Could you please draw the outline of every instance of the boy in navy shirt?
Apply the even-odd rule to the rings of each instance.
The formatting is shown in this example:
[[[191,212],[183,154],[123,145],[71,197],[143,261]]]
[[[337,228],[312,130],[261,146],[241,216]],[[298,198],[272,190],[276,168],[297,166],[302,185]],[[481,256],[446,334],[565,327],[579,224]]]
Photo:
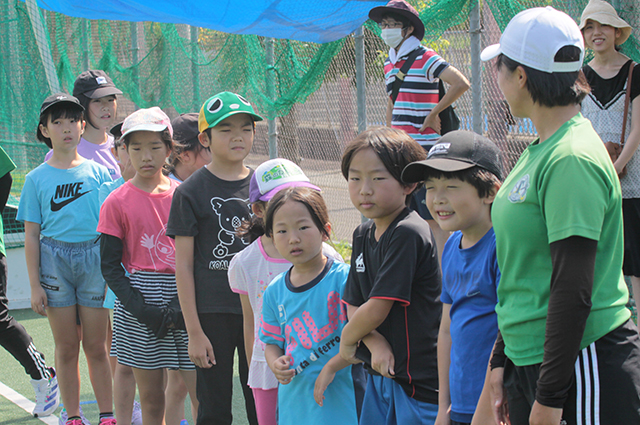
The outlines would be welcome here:
[[[442,256],[442,293],[443,311],[438,339],[439,406],[436,425],[470,424],[484,383],[486,367],[498,330],[495,309],[500,272],[497,264],[495,236],[491,219],[491,205],[499,188],[502,174],[499,149],[492,141],[470,131],[453,131],[442,137],[430,151],[427,159],[409,164],[403,172],[402,179],[408,183],[425,181],[427,207],[442,229],[454,232],[446,243]]]

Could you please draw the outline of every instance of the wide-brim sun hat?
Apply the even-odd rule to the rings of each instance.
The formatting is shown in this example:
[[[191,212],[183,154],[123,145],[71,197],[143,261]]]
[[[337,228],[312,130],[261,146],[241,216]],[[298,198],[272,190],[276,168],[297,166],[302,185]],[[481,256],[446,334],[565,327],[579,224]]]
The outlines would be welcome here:
[[[151,108],[138,110],[127,116],[121,126],[122,138],[133,132],[142,131],[160,132],[167,129],[172,137],[173,135],[173,131],[169,117],[158,107],[153,107]]]
[[[425,31],[425,27],[418,14],[415,8],[414,8],[404,0],[391,0],[387,5],[375,7],[371,9],[368,16],[372,20],[377,23],[381,23],[383,15],[390,13],[392,13],[403,16],[409,20],[414,28],[414,31],[412,35],[421,40],[424,38]]]
[[[583,31],[588,19],[592,20],[604,25],[608,25],[621,30],[621,34],[616,40],[615,45],[622,45],[629,37],[632,32],[632,28],[627,22],[620,18],[612,5],[602,0],[590,0],[590,1],[582,13],[579,28]]]
[[[521,64],[537,70],[549,73],[560,72],[575,72],[581,69],[584,56],[584,42],[582,34],[575,21],[568,15],[551,7],[551,6],[527,9],[519,13],[511,19],[500,38],[500,43],[489,46],[482,51],[481,60],[488,61],[502,54]],[[558,51],[565,46],[574,46],[580,49],[580,56],[578,60],[571,62],[556,62],[554,58]]]

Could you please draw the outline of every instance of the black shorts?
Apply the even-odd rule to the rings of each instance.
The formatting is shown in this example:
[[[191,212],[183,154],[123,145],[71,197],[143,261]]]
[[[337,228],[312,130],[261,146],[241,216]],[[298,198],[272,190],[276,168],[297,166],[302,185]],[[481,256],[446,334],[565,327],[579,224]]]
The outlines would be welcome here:
[[[623,271],[625,276],[631,276],[640,277],[640,198],[623,199],[623,209],[624,235],[624,254]]]
[[[629,320],[624,324],[580,351],[574,367],[573,381],[563,409],[563,419],[567,425],[579,425],[598,424],[605,425],[640,424],[640,340],[636,326]],[[540,364],[518,367],[508,359],[504,371],[504,382],[507,393],[510,419],[512,425],[528,425],[530,410],[535,400],[536,384],[538,379]]]

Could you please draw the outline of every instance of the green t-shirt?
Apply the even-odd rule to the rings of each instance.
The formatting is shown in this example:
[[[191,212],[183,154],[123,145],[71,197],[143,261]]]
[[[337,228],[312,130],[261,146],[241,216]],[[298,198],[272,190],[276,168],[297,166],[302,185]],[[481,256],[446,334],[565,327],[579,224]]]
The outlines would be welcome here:
[[[625,307],[629,295],[622,274],[623,248],[622,203],[620,184],[614,168],[601,140],[593,129],[590,122],[579,113],[562,126],[552,137],[540,144],[536,141],[525,150],[499,191],[492,208],[492,218],[496,236],[498,264],[502,273],[496,309],[499,327],[505,343],[505,353],[517,367],[541,363],[543,359],[546,319],[549,299],[552,265],[549,244],[573,236],[578,236],[598,241],[592,297],[592,307],[581,342],[582,349],[627,321],[631,314]]]
[[[15,164],[1,146],[0,148],[0,177],[2,177],[16,168]],[[4,242],[4,233],[2,216],[0,214],[0,252],[2,255],[6,255],[5,247]]]

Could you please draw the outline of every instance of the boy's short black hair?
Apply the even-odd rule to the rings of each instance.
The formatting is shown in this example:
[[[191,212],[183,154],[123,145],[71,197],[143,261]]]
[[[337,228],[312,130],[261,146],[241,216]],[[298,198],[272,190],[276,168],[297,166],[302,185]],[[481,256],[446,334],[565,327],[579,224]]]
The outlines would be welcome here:
[[[403,187],[407,187],[411,184],[402,181],[401,177],[403,169],[410,163],[426,159],[427,155],[423,147],[419,144],[404,131],[387,127],[378,126],[368,129],[361,133],[353,140],[348,144],[343,154],[341,165],[341,170],[345,179],[348,180],[349,170],[352,161],[355,154],[364,149],[372,149],[376,154],[389,172]],[[407,206],[410,199],[410,194],[406,197]]]
[[[511,59],[503,54],[501,54],[497,57],[496,66],[497,71],[504,65],[510,72],[514,72],[518,66],[523,66],[527,76],[526,87],[532,98],[533,102],[547,107],[564,106],[576,104],[580,104],[585,97],[590,91],[590,87],[582,70],[571,72],[557,72],[549,73],[531,68]],[[556,54],[554,58],[555,62],[574,62],[580,59],[581,50],[577,47],[572,45],[562,47]]]
[[[58,119],[74,119],[79,121],[83,121],[83,110],[81,106],[68,102],[60,102],[49,107],[40,115],[39,124],[37,128],[37,139],[42,142],[43,142],[52,150],[52,144],[51,140],[43,135],[40,129],[40,125],[46,127],[50,121],[52,122]]]
[[[463,181],[471,185],[476,188],[479,198],[484,198],[496,193],[492,193],[496,185],[500,186],[501,182],[500,179],[493,173],[485,169],[478,166],[473,167],[458,171],[448,172],[425,167],[424,172],[425,181],[432,179],[455,179]]]

